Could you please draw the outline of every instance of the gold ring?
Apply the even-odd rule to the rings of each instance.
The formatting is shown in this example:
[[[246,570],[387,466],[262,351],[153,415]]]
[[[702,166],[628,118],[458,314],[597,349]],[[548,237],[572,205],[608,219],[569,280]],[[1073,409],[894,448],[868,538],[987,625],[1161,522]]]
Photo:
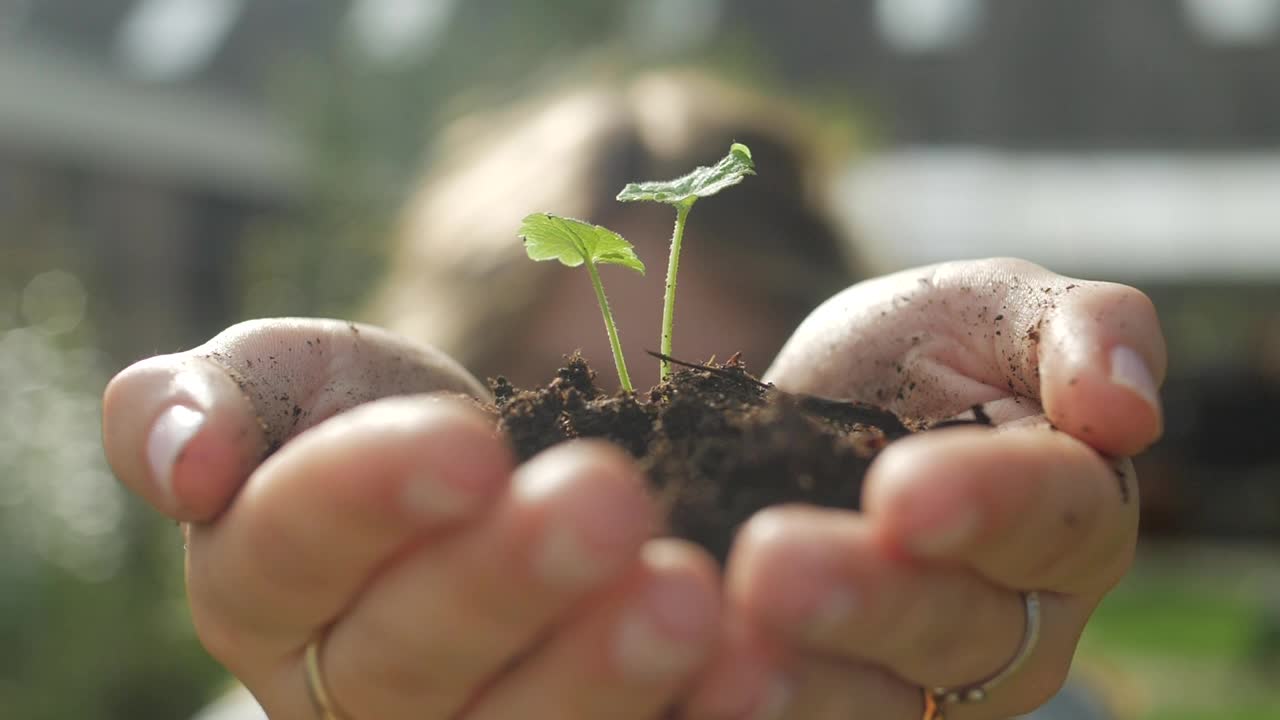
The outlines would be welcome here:
[[[927,687],[923,689],[924,710],[922,720],[945,720],[944,714],[942,709],[934,695]]]
[[[1021,644],[1010,662],[995,674],[984,680],[967,686],[956,688],[935,687],[925,689],[926,705],[924,720],[942,720],[941,706],[962,703],[975,703],[985,700],[990,691],[1020,669],[1034,651],[1040,637],[1041,629],[1041,603],[1038,591],[1022,592],[1025,614],[1025,629]]]
[[[306,682],[308,693],[314,708],[320,720],[344,720],[345,716],[339,711],[326,686],[322,674],[319,657],[320,653],[321,637],[317,636],[307,643],[304,655],[304,666]]]

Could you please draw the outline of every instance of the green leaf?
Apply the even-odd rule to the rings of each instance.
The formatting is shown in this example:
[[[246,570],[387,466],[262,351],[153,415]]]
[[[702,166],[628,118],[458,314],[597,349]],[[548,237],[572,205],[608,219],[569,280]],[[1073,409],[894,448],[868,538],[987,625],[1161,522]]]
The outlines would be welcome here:
[[[645,270],[644,263],[636,256],[633,246],[618,234],[606,228],[578,220],[545,213],[533,213],[523,219],[519,234],[524,241],[528,256],[535,261],[558,260],[568,267],[576,267],[586,262],[622,265],[643,274]]]
[[[631,183],[625,186],[616,199],[620,201],[652,201],[676,205],[691,203],[697,198],[711,196],[728,187],[738,184],[748,175],[755,175],[754,164],[749,147],[739,143],[732,143],[729,154],[712,167],[700,166],[688,174],[674,180]]]

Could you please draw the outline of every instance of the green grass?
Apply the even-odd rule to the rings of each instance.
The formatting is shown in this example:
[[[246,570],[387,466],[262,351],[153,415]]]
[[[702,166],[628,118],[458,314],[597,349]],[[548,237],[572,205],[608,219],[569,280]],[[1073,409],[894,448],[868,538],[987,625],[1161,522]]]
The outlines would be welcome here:
[[[1142,716],[1146,719],[1153,720],[1273,720],[1280,717],[1280,708],[1273,703],[1266,705],[1252,705],[1232,703],[1233,707],[1201,710],[1178,710],[1158,711]]]
[[[1225,662],[1244,657],[1250,650],[1252,640],[1260,630],[1260,612],[1253,604],[1233,598],[1212,595],[1202,589],[1167,582],[1135,580],[1118,589],[1102,603],[1090,625],[1087,640],[1101,651],[1117,654],[1155,655],[1166,658],[1182,657]]]
[[[1082,674],[1097,681],[1114,698],[1124,720],[1280,720],[1280,662],[1260,660],[1257,641],[1263,630],[1265,598],[1280,582],[1280,563],[1273,548],[1254,553],[1233,548],[1207,549],[1202,546],[1154,547],[1145,548],[1129,577],[1102,602],[1082,639],[1077,664]]]

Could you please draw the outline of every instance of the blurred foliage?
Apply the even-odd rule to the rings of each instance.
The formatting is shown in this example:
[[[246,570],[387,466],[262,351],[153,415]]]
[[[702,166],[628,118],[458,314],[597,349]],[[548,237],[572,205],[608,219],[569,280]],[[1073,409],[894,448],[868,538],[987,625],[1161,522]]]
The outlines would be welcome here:
[[[281,111],[300,134],[306,153],[306,183],[292,218],[257,226],[249,235],[242,266],[243,316],[298,314],[337,315],[351,310],[372,286],[384,263],[387,236],[430,148],[429,138],[447,121],[465,109],[499,104],[528,89],[542,73],[552,72],[569,56],[614,42],[623,5],[585,0],[558,0],[542,3],[460,2],[449,29],[428,55],[404,58],[398,65],[376,64],[354,47],[339,44],[330,55],[277,69],[276,96]]]
[[[51,720],[69,718],[182,718],[202,703],[222,673],[196,643],[182,594],[179,531],[128,495],[110,474],[101,450],[100,395],[113,363],[100,348],[104,336],[114,331],[110,309],[100,301],[101,276],[83,247],[84,230],[75,226],[73,183],[55,174],[31,173],[23,183],[16,174],[0,177],[0,219],[7,233],[0,247],[0,648],[0,717]]]
[[[78,718],[172,718],[185,716],[202,702],[221,673],[195,642],[181,589],[179,532],[125,493],[110,475],[101,451],[98,401],[106,376],[106,362],[93,345],[93,329],[64,311],[84,302],[84,294],[49,298],[49,289],[75,291],[74,275],[55,269],[34,275],[25,285],[18,326],[0,332],[0,589],[0,644],[7,649],[0,657],[0,717],[43,719]],[[13,264],[3,264],[7,282],[17,275]],[[33,307],[42,294],[52,313]]]
[[[1274,547],[1241,545],[1169,544],[1149,541],[1143,544],[1132,573],[1103,600],[1086,630],[1079,649],[1078,662],[1082,677],[1110,697],[1122,720],[1221,720],[1225,718],[1280,720],[1280,648],[1274,648],[1273,628],[1280,619],[1277,591],[1280,587],[1280,567],[1274,563]]]

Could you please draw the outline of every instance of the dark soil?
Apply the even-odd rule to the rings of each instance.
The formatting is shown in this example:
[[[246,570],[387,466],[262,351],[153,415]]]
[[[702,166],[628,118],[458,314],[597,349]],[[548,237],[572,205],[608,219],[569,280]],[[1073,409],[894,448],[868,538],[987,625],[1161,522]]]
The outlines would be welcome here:
[[[699,368],[683,367],[646,393],[607,395],[594,384],[595,373],[575,354],[546,387],[530,390],[516,389],[502,377],[489,381],[502,428],[508,434],[521,461],[568,438],[606,438],[636,456],[665,512],[666,533],[699,543],[724,563],[737,528],[754,513],[767,506],[794,502],[857,510],[864,474],[872,459],[887,443],[914,430],[885,410],[871,406],[785,393],[754,379],[736,359]]]

